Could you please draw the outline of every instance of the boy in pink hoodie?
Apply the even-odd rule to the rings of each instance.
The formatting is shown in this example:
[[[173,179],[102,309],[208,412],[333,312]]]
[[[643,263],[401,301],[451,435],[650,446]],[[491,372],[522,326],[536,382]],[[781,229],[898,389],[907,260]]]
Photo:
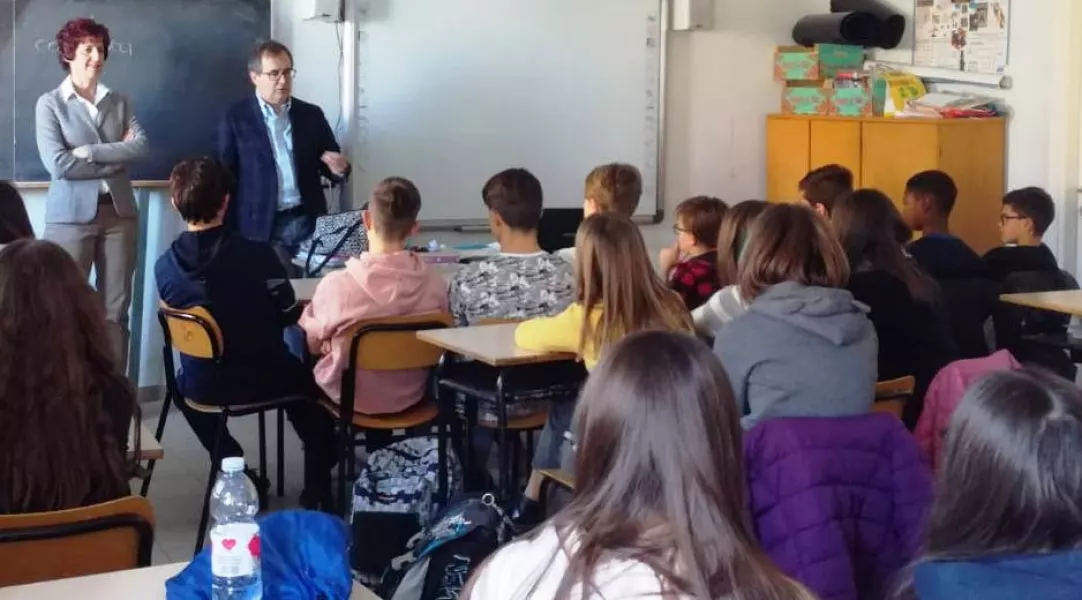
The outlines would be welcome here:
[[[311,302],[300,317],[299,324],[306,333],[308,349],[321,357],[314,369],[315,379],[330,399],[339,402],[342,374],[348,361],[349,338],[343,334],[360,321],[380,318],[446,312],[448,308],[447,284],[440,274],[406,248],[407,239],[418,230],[417,217],[421,207],[420,193],[411,181],[401,178],[389,178],[379,183],[373,191],[363,219],[369,242],[369,251],[347,261],[344,269],[327,275],[319,284]],[[355,411],[366,414],[392,414],[408,409],[424,396],[427,373],[423,370],[407,372],[381,372],[357,371]]]

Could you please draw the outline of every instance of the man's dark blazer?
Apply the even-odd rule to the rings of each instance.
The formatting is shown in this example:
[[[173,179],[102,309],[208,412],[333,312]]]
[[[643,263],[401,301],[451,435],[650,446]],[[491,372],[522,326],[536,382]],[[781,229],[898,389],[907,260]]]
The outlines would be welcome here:
[[[238,229],[247,238],[264,242],[270,240],[278,207],[278,175],[270,138],[259,101],[254,93],[230,108],[219,125],[217,144],[219,160],[230,170],[236,180],[226,220],[227,224]],[[292,125],[293,151],[298,188],[301,196],[301,207],[314,223],[315,216],[326,214],[327,206],[320,179],[321,175],[336,183],[345,178],[334,175],[321,159],[324,152],[339,152],[340,148],[322,111],[318,106],[292,98],[289,112]]]

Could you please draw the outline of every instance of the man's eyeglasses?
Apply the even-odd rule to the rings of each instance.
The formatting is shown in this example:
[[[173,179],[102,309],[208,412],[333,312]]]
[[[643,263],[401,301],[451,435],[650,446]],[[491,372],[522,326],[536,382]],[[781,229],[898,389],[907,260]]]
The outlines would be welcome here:
[[[1001,224],[1006,224],[1007,221],[1012,220],[1023,220],[1029,218],[1022,215],[1016,215],[1000,214],[999,219]]]
[[[291,69],[279,70],[272,70],[261,74],[273,80],[277,80],[283,77],[291,80],[295,77],[297,72],[296,69],[290,68]]]

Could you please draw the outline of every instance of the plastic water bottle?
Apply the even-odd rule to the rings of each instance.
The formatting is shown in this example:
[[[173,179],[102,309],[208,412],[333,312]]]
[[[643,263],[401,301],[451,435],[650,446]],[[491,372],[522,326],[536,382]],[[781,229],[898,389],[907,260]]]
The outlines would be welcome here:
[[[261,558],[259,527],[254,518],[260,508],[256,488],[244,472],[245,464],[243,457],[232,457],[223,459],[220,473],[212,491],[210,510],[214,521],[210,533],[211,548],[212,600],[258,600],[262,599]]]

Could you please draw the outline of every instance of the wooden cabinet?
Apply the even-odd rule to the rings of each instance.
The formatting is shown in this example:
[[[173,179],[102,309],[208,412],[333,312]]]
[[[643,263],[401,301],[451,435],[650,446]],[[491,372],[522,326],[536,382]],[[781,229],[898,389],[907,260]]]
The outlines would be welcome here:
[[[998,217],[1005,188],[1005,121],[1001,119],[966,120],[925,120],[868,118],[811,117],[772,115],[767,118],[767,200],[775,203],[799,199],[798,182],[809,170],[828,164],[840,164],[852,170],[856,187],[875,188],[887,193],[901,209],[906,180],[922,170],[939,169],[951,174],[959,189],[959,196],[951,217],[951,229],[980,254],[999,245]]]

